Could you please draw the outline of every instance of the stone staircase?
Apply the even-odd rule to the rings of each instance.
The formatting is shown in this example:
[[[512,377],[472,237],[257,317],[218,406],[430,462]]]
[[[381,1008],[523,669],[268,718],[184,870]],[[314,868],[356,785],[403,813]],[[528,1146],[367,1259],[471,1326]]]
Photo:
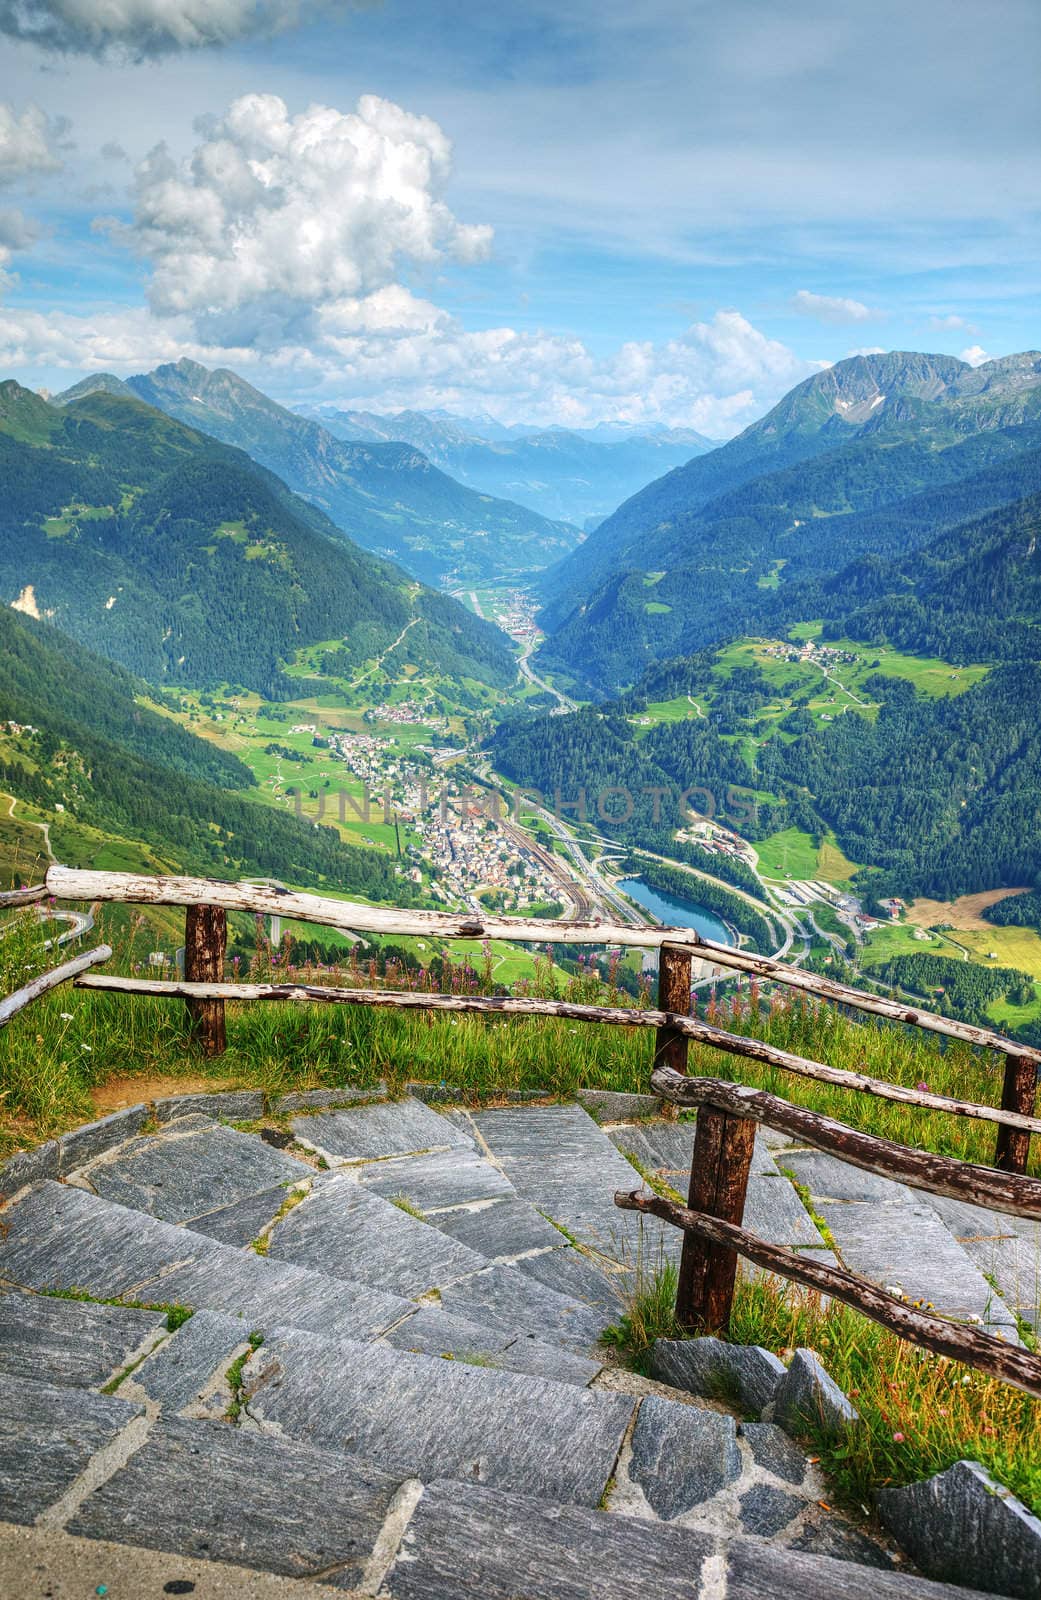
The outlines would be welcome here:
[[[192,1110],[112,1146],[81,1140],[81,1164],[12,1195],[0,1216],[0,1521],[213,1561],[395,1600],[701,1600],[754,1600],[785,1587],[809,1598],[967,1595],[910,1575],[898,1555],[827,1509],[816,1469],[776,1425],[738,1421],[719,1407],[607,1365],[597,1339],[618,1314],[635,1269],[677,1254],[676,1232],[613,1207],[613,1190],[638,1186],[631,1158],[685,1190],[694,1128],[657,1119],[602,1127],[578,1104],[440,1111],[411,1098],[330,1108],[302,1106],[293,1118],[244,1132]],[[845,1260],[874,1276],[879,1263],[861,1213],[871,1207],[895,1241],[912,1217],[919,1241],[926,1223],[918,1197],[862,1193],[875,1180],[760,1141],[749,1191],[748,1224],[770,1240],[828,1256],[829,1249],[778,1160],[817,1196]],[[986,1278],[980,1219],[929,1211],[945,1241],[939,1289],[1010,1331],[1015,1319]],[[1006,1275],[1021,1269],[1030,1242],[1018,1234],[997,1252]]]

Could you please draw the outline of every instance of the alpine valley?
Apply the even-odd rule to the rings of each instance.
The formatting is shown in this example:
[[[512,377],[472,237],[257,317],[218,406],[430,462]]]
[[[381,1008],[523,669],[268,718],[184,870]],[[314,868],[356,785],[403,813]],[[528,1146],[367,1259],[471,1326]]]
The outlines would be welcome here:
[[[260,872],[304,886],[424,905],[644,920],[665,895],[672,915],[708,917],[723,935],[1036,1037],[1041,1031],[1041,361],[1034,351],[973,366],[953,357],[894,352],[852,357],[810,377],[737,437],[718,447],[691,430],[505,428],[479,417],[282,407],[233,373],[183,361],[125,380],[97,373],[51,401],[11,380],[0,386],[2,628],[0,759],[9,815],[0,825],[5,874],[29,876],[35,857]],[[531,951],[505,945],[494,954],[502,978],[531,973]]]

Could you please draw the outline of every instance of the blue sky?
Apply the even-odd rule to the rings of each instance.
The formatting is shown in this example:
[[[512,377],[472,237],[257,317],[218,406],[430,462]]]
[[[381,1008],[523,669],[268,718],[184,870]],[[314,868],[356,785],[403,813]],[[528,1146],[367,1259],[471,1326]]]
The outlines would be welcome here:
[[[354,6],[326,0],[109,0],[102,27],[92,0],[0,0],[0,368],[34,384],[60,388],[99,365],[125,374],[183,354],[232,366],[280,398],[372,406],[435,405],[512,420],[686,422],[717,436],[734,432],[810,371],[859,349],[910,348],[993,356],[1037,346],[1040,9],[1032,0],[831,0],[627,0],[534,0],[508,9],[462,0],[394,0]]]

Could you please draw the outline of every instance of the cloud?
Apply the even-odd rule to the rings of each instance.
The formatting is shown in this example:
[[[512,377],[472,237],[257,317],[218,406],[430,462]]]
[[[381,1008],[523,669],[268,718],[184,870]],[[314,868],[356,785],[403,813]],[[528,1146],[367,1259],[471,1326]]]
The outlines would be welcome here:
[[[25,179],[59,171],[63,165],[62,150],[67,143],[68,124],[65,118],[51,118],[38,106],[30,103],[20,115],[10,103],[0,102],[0,184],[11,184]]]
[[[934,330],[941,331],[955,331],[976,332],[974,326],[961,316],[956,314],[934,315],[929,318],[929,327]]]
[[[202,48],[225,46],[238,40],[268,36],[294,27],[316,15],[353,9],[347,0],[0,0],[0,33],[62,54],[117,55],[140,59]]]
[[[977,344],[969,347],[960,352],[960,359],[972,366],[977,367],[991,360],[992,356]]]
[[[8,251],[27,248],[37,241],[42,231],[40,225],[35,219],[27,217],[19,210],[0,212],[0,248]]]
[[[804,289],[797,292],[790,300],[791,309],[797,313],[827,323],[856,323],[868,321],[883,314],[854,299],[821,295]]]
[[[0,370],[31,368],[78,376],[100,368],[128,375],[185,355],[210,366],[229,366],[284,401],[329,399],[346,408],[365,405],[388,410],[441,407],[460,414],[481,410],[502,420],[580,425],[605,420],[681,423],[722,438],[756,418],[795,384],[827,363],[802,361],[785,345],[766,336],[736,310],[722,310],[663,343],[632,342],[595,356],[581,339],[503,327],[471,331],[442,309],[399,286],[328,307],[309,342],[223,343],[206,339],[189,316],[157,317],[144,307],[85,315],[0,309]]]
[[[277,95],[250,94],[235,100],[222,120],[214,120],[186,163],[177,163],[162,144],[137,168],[134,224],[113,232],[151,267],[149,301],[156,313],[211,318],[213,331],[235,329],[233,342],[270,342],[309,325],[327,307],[392,286],[402,266],[431,266],[449,259],[471,263],[486,256],[491,245],[491,228],[459,223],[442,198],[451,165],[451,144],[436,122],[374,96],[362,96],[354,113],[316,105],[293,118]]]

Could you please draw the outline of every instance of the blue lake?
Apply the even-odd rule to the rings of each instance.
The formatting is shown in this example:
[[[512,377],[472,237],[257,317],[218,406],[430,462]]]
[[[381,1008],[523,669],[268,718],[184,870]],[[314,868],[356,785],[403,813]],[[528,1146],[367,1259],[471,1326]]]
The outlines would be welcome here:
[[[685,899],[664,891],[651,888],[639,878],[627,878],[619,881],[618,888],[663,924],[694,929],[707,939],[729,945],[735,944],[731,932],[717,916],[694,901]]]

